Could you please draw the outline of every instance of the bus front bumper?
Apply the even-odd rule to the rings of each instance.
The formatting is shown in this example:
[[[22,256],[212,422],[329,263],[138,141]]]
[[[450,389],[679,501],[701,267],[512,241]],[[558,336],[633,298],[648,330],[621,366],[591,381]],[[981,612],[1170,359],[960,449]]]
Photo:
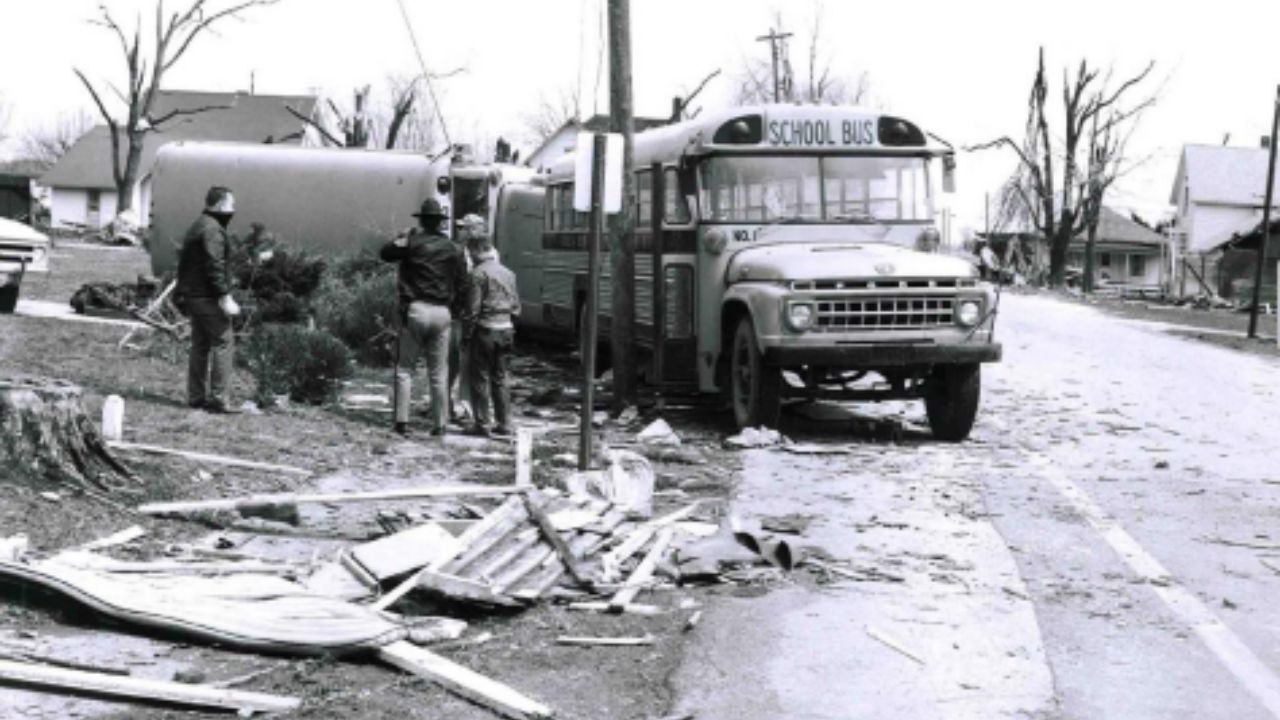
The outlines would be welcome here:
[[[917,343],[851,343],[821,346],[787,347],[769,347],[764,350],[763,359],[767,365],[785,367],[808,366],[852,369],[944,364],[959,364],[999,362],[1002,356],[1002,346],[998,343],[961,343],[951,344]]]

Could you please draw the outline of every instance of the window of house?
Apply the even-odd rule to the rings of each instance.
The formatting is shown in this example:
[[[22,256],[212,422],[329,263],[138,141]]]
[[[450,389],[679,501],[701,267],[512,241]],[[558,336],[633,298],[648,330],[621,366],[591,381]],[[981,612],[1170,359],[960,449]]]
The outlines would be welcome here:
[[[1099,253],[1098,260],[1099,266],[1103,268],[1111,268],[1111,253]]]
[[[100,208],[101,196],[100,190],[95,189],[91,189],[88,191],[87,208],[89,212],[94,213],[99,212]]]
[[[1129,273],[1131,277],[1141,277],[1146,275],[1146,257],[1141,255],[1131,255],[1129,265],[1130,271]]]

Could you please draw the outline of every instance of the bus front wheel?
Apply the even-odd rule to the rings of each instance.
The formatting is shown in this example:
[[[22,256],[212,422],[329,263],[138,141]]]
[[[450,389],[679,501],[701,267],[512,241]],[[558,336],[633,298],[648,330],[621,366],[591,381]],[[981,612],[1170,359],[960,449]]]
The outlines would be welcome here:
[[[934,436],[940,440],[948,442],[959,442],[967,439],[975,422],[980,396],[980,365],[975,364],[941,365],[934,368],[924,398],[927,416]]]
[[[779,368],[767,366],[759,349],[753,324],[750,316],[744,315],[739,320],[734,332],[730,358],[730,377],[729,382],[732,404],[736,423],[739,428],[763,426],[776,427],[780,418],[782,377]]]

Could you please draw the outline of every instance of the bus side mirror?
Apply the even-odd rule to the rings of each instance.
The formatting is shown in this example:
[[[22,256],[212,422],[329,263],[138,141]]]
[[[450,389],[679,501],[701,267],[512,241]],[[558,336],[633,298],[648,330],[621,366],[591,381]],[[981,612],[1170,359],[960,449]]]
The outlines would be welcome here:
[[[942,178],[942,188],[944,193],[954,193],[956,190],[955,179],[956,161],[953,153],[948,153],[942,156],[943,173]]]

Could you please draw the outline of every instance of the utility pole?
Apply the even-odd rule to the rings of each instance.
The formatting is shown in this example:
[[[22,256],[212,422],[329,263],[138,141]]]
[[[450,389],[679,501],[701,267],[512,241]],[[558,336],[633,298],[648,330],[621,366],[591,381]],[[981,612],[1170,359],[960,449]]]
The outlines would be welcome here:
[[[773,99],[775,103],[780,102],[780,80],[779,75],[780,49],[779,45],[792,35],[792,33],[781,33],[772,28],[767,35],[757,37],[756,41],[769,42],[771,48],[772,68]]]
[[[635,351],[634,336],[635,248],[634,227],[635,191],[633,146],[634,124],[633,115],[629,0],[608,0],[611,131],[623,136],[623,159],[622,210],[610,218],[611,304],[612,321],[610,334],[613,371],[613,389],[611,407],[614,413],[620,413],[635,397]],[[658,212],[659,203],[655,200],[651,205]]]
[[[599,247],[603,224],[603,196],[606,137],[596,133],[593,138],[593,145],[588,242],[588,293],[586,301],[586,324],[580,331],[585,334],[582,357],[583,371],[580,414],[578,470],[585,471],[591,467],[594,459],[593,438],[594,393],[598,321]]]
[[[1271,208],[1273,200],[1274,178],[1276,162],[1276,152],[1277,131],[1280,126],[1280,86],[1278,86],[1269,145],[1269,160],[1264,205],[1262,229],[1257,257],[1257,264],[1254,281],[1252,304],[1248,333],[1248,338],[1257,338],[1257,321],[1261,300],[1261,288],[1263,277],[1263,267],[1266,259],[1270,236]]]

